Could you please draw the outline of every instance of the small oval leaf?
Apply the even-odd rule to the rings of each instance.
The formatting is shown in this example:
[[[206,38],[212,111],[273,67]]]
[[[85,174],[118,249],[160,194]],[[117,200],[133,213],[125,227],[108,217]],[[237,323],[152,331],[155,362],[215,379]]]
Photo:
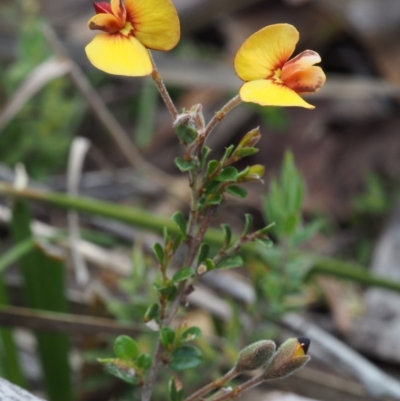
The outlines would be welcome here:
[[[191,345],[183,345],[179,347],[172,353],[170,362],[169,363],[169,367],[174,370],[180,371],[192,368],[199,366],[202,362],[202,353],[198,348]]]
[[[244,263],[242,258],[238,255],[230,255],[225,257],[216,265],[217,269],[228,269],[241,267]]]
[[[114,352],[117,358],[125,360],[132,360],[137,357],[138,351],[138,346],[135,340],[130,337],[126,335],[120,335],[115,339],[114,344]]]
[[[181,341],[191,341],[201,337],[202,333],[201,329],[198,327],[194,326],[189,328],[183,332],[181,337]]]
[[[174,330],[169,327],[165,327],[161,329],[160,334],[160,338],[161,342],[165,348],[167,348],[174,342],[175,338],[175,334]]]
[[[172,282],[176,283],[186,280],[191,277],[195,274],[192,268],[190,267],[184,267],[174,274],[172,278]]]

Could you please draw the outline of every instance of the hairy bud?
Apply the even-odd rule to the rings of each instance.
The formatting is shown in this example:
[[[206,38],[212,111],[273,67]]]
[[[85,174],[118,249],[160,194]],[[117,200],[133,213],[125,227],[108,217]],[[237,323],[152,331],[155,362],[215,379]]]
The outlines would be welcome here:
[[[306,355],[310,344],[310,340],[306,338],[291,338],[284,342],[277,351],[271,363],[265,371],[263,375],[265,380],[284,378],[292,374],[301,368],[311,359],[310,356]]]
[[[276,347],[275,343],[270,340],[262,340],[249,345],[242,350],[239,354],[238,359],[235,366],[235,371],[240,372],[249,371],[257,369],[267,364],[271,359],[274,354]]]

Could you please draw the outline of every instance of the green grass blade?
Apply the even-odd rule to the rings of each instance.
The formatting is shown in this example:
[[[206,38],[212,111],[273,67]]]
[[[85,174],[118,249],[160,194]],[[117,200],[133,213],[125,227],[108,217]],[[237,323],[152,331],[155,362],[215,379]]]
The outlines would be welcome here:
[[[1,357],[2,375],[11,382],[21,387],[26,387],[26,383],[20,366],[17,350],[14,340],[12,331],[11,329],[2,327],[0,331]],[[1,274],[0,281],[0,305],[9,305],[8,294],[3,280],[3,276]]]
[[[20,266],[24,281],[24,291],[27,303],[31,308],[58,312],[67,312],[67,306],[65,294],[64,267],[62,259],[48,253],[36,245],[30,252],[20,257]],[[45,387],[50,401],[72,401],[72,390],[71,377],[68,359],[69,339],[65,334],[45,333],[41,332],[36,334],[39,355],[44,376]],[[11,225],[14,241],[19,244],[32,238],[30,227],[31,215],[27,203],[23,201],[15,201]]]
[[[12,329],[2,327],[0,330],[0,339],[2,376],[3,376],[13,383],[21,387],[26,387],[26,382],[21,369],[18,356],[17,348],[14,341]],[[4,270],[11,264],[17,261],[19,258],[27,253],[32,251],[33,247],[33,241],[29,239],[18,244],[3,255],[0,259],[0,305],[9,305],[9,300],[7,290],[3,278]]]

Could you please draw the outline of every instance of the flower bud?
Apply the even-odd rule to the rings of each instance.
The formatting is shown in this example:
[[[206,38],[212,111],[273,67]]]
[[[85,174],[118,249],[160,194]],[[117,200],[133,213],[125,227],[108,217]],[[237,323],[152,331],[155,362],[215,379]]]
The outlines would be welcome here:
[[[301,368],[311,359],[310,356],[306,355],[310,344],[310,340],[306,338],[291,338],[284,342],[277,351],[271,363],[265,371],[263,375],[265,380],[284,378],[292,374]]]
[[[275,343],[270,340],[262,340],[249,345],[242,350],[239,354],[235,367],[235,372],[241,372],[253,370],[257,369],[267,364],[271,359],[274,354],[276,347]]]
[[[259,127],[256,127],[256,128],[248,132],[242,139],[236,149],[240,149],[246,147],[252,147],[257,144],[261,137]]]
[[[239,173],[237,177],[238,181],[239,182],[260,181],[262,182],[262,175],[263,177],[265,171],[265,167],[261,165],[257,164],[249,167],[245,170],[244,169],[243,174]]]

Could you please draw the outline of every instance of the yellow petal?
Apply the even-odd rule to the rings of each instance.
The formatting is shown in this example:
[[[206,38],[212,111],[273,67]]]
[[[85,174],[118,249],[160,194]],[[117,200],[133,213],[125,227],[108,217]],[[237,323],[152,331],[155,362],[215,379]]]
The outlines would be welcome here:
[[[162,50],[166,51],[172,49],[178,43],[180,36],[180,24],[177,12],[170,0],[125,0],[125,5],[127,12],[127,21],[131,22],[134,29],[134,34],[137,39],[148,48],[156,50]]]
[[[148,51],[136,38],[116,33],[118,34],[99,34],[86,46],[85,51],[91,63],[99,69],[108,73],[117,75],[134,76],[146,76],[152,73],[153,68]]]
[[[316,66],[312,66],[304,70],[301,70],[294,73],[285,81],[286,85],[297,93],[300,94],[310,93],[317,92],[323,85],[325,83],[326,77],[322,69]]]
[[[294,91],[283,84],[276,83],[271,80],[253,80],[255,81],[248,82],[242,85],[239,94],[242,101],[254,103],[264,106],[295,106],[313,109],[314,107],[306,102]]]
[[[98,14],[93,17],[88,21],[88,25],[89,29],[94,30],[100,30],[104,31],[108,33],[114,33],[119,31],[123,26],[122,26],[114,15],[103,13],[99,14]]]
[[[126,19],[126,11],[124,6],[122,0],[111,0],[111,8],[113,13],[123,27],[124,23],[125,25]]]
[[[275,71],[283,66],[292,54],[299,39],[299,33],[292,25],[286,24],[276,24],[264,28],[256,32],[245,41],[239,49],[234,60],[234,67],[237,74],[242,80],[247,81],[272,77]]]
[[[281,79],[285,81],[292,74],[300,70],[306,69],[315,64],[321,62],[321,58],[317,52],[310,50],[306,50],[299,54],[295,57],[290,60],[283,66],[281,75]]]

